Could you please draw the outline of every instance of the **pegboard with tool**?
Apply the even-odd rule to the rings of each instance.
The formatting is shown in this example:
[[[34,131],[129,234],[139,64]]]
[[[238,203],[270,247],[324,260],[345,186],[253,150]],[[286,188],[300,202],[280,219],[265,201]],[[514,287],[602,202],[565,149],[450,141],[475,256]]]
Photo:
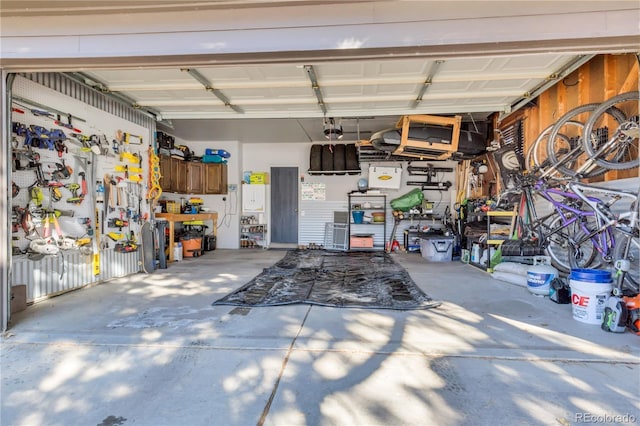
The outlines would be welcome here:
[[[15,81],[12,99],[12,146],[11,195],[13,250],[14,256],[25,255],[33,259],[62,254],[66,250],[77,250],[99,262],[99,250],[110,247],[123,253],[136,253],[142,224],[149,219],[150,208],[146,198],[149,187],[149,144],[153,130],[98,109],[19,76]],[[94,266],[94,274],[99,274],[99,264]]]

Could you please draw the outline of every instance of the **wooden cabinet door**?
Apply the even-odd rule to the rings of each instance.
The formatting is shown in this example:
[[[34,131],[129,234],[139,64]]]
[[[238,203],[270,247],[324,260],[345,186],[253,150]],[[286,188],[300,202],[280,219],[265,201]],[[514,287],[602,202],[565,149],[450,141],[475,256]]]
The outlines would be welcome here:
[[[180,193],[187,193],[188,181],[188,162],[174,159],[172,163],[172,171],[171,175],[173,192]]]
[[[227,165],[219,163],[210,163],[205,165],[205,181],[204,194],[227,194]]]
[[[173,192],[171,174],[171,170],[172,158],[168,156],[162,155],[159,158],[160,172],[161,176],[160,181],[160,185],[164,193],[165,192]]]
[[[204,163],[190,162],[189,161],[187,171],[187,187],[186,192],[192,194],[204,194]]]

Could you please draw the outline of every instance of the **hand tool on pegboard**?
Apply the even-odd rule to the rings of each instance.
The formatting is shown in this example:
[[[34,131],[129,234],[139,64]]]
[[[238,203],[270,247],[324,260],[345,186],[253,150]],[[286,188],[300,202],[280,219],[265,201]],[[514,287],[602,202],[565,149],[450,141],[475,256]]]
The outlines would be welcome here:
[[[111,228],[117,228],[121,231],[123,227],[128,227],[130,223],[126,220],[121,219],[117,218],[110,218],[108,222],[108,226]]]
[[[73,116],[70,114],[66,115],[67,119],[66,123],[62,121],[61,113],[60,115],[59,113],[54,121],[55,125],[63,127],[71,130],[77,133],[81,133],[83,132],[79,129],[73,126],[72,121]]]
[[[16,105],[24,108],[28,110],[34,114],[39,113],[40,115],[44,115],[53,119],[57,113],[58,114],[67,117],[69,121],[73,120],[87,123],[86,120],[82,118],[67,112],[65,112],[31,100],[17,96],[12,96],[12,103]],[[35,109],[36,113],[33,113]]]
[[[106,234],[109,239],[116,242],[121,240],[125,238],[125,234],[124,233],[110,232]]]
[[[103,181],[105,192],[104,214],[106,216],[111,212],[115,211],[116,201],[116,182],[112,175],[106,174],[103,177]]]
[[[17,197],[19,193],[21,188],[14,182],[16,181],[12,181],[12,198],[13,198]]]
[[[134,135],[125,132],[124,135],[124,142],[127,144],[131,144],[142,145],[143,141],[143,140],[141,136]]]
[[[81,195],[79,195],[83,198],[87,196],[88,192],[88,190],[86,176],[85,172],[78,172],[78,174],[81,179]]]
[[[67,198],[66,202],[69,203],[78,205],[81,204],[84,199],[78,192],[79,189],[80,191],[81,185],[77,183],[72,183],[64,185],[65,188],[71,192],[72,196],[73,197]]]
[[[62,198],[62,193],[60,189],[60,188],[66,186],[62,183],[57,181],[49,181],[47,187],[49,188],[50,196],[52,201],[57,202],[61,200]]]

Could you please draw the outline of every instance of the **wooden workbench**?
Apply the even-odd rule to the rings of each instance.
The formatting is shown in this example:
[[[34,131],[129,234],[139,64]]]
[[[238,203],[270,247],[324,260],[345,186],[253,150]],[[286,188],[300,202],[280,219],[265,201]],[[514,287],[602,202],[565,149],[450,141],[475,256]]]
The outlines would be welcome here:
[[[199,221],[212,221],[213,235],[217,237],[217,212],[212,212],[210,213],[186,214],[164,213],[156,213],[154,217],[166,219],[169,223],[169,262],[174,262],[174,230],[176,222]]]

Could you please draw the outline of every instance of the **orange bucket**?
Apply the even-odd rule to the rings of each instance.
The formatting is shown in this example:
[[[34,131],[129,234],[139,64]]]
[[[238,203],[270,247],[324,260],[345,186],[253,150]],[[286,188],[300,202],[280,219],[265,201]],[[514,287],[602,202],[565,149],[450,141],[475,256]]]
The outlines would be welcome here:
[[[187,239],[181,239],[183,247],[183,257],[196,257],[202,255],[202,238],[189,238]]]

